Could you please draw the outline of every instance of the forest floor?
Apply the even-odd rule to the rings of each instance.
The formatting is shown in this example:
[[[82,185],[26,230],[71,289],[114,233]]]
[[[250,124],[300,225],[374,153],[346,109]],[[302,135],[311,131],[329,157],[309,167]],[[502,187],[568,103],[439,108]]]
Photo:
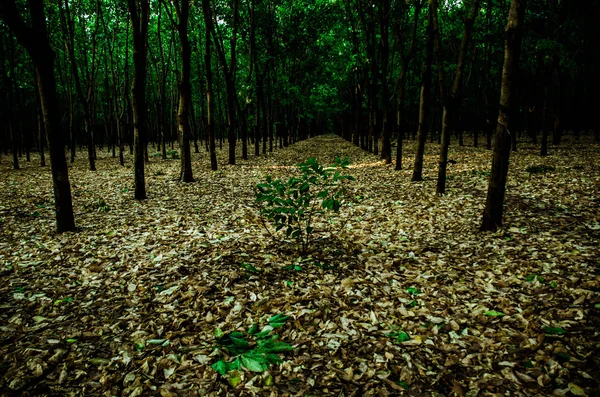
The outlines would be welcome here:
[[[97,172],[89,172],[83,151],[70,172],[78,232],[56,235],[50,169],[22,161],[22,170],[11,170],[8,156],[0,159],[0,387],[1,395],[208,396],[234,395],[309,396],[335,395],[488,396],[600,395],[600,148],[596,143],[568,141],[542,159],[532,145],[521,141],[518,153],[512,153],[505,210],[505,227],[495,232],[479,232],[492,153],[482,148],[451,146],[447,195],[435,194],[438,145],[427,143],[423,182],[411,182],[414,141],[406,142],[404,170],[399,171],[338,137],[322,136],[212,172],[205,152],[193,155],[194,184],[176,182],[180,162],[152,157],[146,168],[148,200],[134,201],[131,157],[124,169],[107,153],[98,151]],[[342,209],[345,229],[316,243],[312,252],[300,254],[292,243],[274,242],[264,229],[254,203],[254,186],[270,174],[281,179],[296,173],[294,165],[312,156],[328,164],[339,154],[349,156],[353,166],[347,172],[357,178],[348,184],[352,203]],[[241,368],[223,377],[210,367],[221,358],[228,359],[224,349],[217,349],[215,332],[251,331],[253,323],[269,334],[268,320],[281,340],[294,348],[277,355],[284,361],[260,373],[248,355]],[[528,166],[553,166],[540,174],[527,173]],[[236,333],[239,346],[255,338]],[[218,153],[223,164],[227,150]]]

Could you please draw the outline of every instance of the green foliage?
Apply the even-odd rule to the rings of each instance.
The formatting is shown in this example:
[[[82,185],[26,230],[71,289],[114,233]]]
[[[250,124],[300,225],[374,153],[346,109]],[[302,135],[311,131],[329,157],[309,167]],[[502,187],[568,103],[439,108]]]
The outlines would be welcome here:
[[[237,331],[227,333],[223,333],[218,327],[215,331],[215,336],[219,349],[230,356],[229,361],[222,358],[210,366],[216,371],[223,376],[228,376],[228,381],[235,384],[239,374],[237,371],[245,369],[254,372],[263,372],[268,369],[271,365],[281,363],[282,361],[278,354],[292,351],[293,347],[287,343],[278,340],[279,336],[273,332],[276,329],[284,326],[289,317],[281,314],[277,314],[268,320],[268,324],[261,329],[257,324],[253,324],[246,333]]]
[[[173,159],[180,159],[180,155],[178,151],[176,150],[170,149],[166,151],[167,157]]]
[[[109,212],[110,210],[110,208],[103,198],[99,198],[96,203],[96,211],[99,212]]]
[[[540,283],[543,283],[545,281],[544,277],[536,275],[537,274],[530,274],[525,277],[525,281],[532,282],[537,279]]]
[[[531,174],[540,174],[550,172],[555,170],[556,169],[552,166],[540,165],[533,165],[535,166],[531,166],[527,167],[525,171]]]
[[[330,167],[321,166],[315,158],[310,158],[297,166],[301,173],[300,177],[291,177],[287,181],[273,180],[269,174],[265,182],[257,184],[255,189],[256,201],[260,208],[260,213],[266,228],[270,232],[267,222],[277,231],[284,230],[286,238],[296,239],[303,251],[307,249],[313,240],[313,236],[318,234],[312,224],[316,221],[320,221],[326,224],[331,224],[332,217],[338,214],[348,198],[344,188],[345,182],[356,180],[351,176],[342,174],[343,170],[347,168],[350,162],[347,156],[343,159],[338,156]]]
[[[543,331],[548,335],[562,335],[566,334],[567,331],[562,328],[558,327],[550,327],[544,326],[546,327],[542,327]]]
[[[411,338],[410,337],[406,332],[402,331],[394,331],[396,332],[391,332],[385,335],[395,340],[393,341],[395,342],[405,342],[410,340]]]

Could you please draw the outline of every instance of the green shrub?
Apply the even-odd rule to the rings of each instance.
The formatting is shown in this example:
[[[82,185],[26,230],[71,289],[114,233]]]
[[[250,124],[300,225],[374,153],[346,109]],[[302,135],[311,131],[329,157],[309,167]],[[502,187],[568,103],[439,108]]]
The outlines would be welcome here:
[[[285,231],[286,238],[296,239],[303,252],[307,249],[317,232],[313,227],[314,221],[321,221],[325,224],[331,225],[330,219],[338,213],[348,198],[344,188],[345,182],[355,180],[352,176],[342,174],[343,170],[347,168],[350,162],[347,156],[343,159],[336,157],[334,164],[328,167],[321,166],[315,158],[310,158],[303,163],[296,164],[301,173],[300,177],[291,177],[287,181],[273,180],[269,174],[265,183],[256,184],[256,201],[259,206],[261,218],[266,229],[274,236],[269,229],[270,225],[276,232]]]
[[[172,159],[180,159],[180,156],[178,151],[176,150],[170,149],[166,151],[167,157],[171,158]]]

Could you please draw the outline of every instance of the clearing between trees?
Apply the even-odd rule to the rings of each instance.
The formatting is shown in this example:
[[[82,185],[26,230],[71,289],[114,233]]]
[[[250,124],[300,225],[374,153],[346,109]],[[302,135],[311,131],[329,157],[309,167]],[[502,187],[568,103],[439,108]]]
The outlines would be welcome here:
[[[3,395],[160,395],[164,396],[245,395],[415,395],[461,396],[514,395],[600,395],[600,153],[597,143],[570,141],[552,149],[549,157],[539,158],[537,149],[523,141],[512,155],[508,177],[504,227],[493,233],[479,232],[492,153],[482,148],[450,146],[446,196],[435,194],[439,145],[427,144],[423,182],[410,182],[415,141],[405,142],[405,165],[401,171],[336,136],[321,136],[213,173],[207,153],[192,155],[195,183],[179,183],[180,161],[154,158],[146,165],[147,201],[134,201],[132,157],[122,167],[106,153],[98,151],[97,172],[90,172],[83,157],[69,170],[78,232],[56,235],[50,169],[23,162],[21,170],[11,170],[4,159],[0,165],[0,298],[0,386]],[[284,179],[298,173],[294,165],[314,156],[323,164],[331,164],[336,156],[348,156],[352,164],[346,172],[357,179],[347,184],[350,199],[340,212],[343,230],[316,241],[304,254],[292,243],[273,240],[264,228],[254,198],[254,187],[269,175]],[[226,149],[217,153],[224,164]]]

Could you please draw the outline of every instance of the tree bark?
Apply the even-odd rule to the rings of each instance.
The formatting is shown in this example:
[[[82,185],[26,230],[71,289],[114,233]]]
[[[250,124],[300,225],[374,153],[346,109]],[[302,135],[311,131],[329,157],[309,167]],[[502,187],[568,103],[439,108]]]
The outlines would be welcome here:
[[[500,107],[494,139],[492,166],[489,182],[486,203],[483,215],[481,230],[493,230],[502,226],[503,206],[509,162],[510,150],[510,140],[511,114],[514,110],[513,104],[514,100],[513,92],[515,83],[517,79],[519,61],[523,31],[523,23],[526,4],[526,0],[512,0],[505,32],[505,40],[504,61],[502,73],[502,81],[500,101]]]
[[[211,32],[213,31],[212,22],[211,9],[209,0],[202,0],[202,5],[205,24],[205,50],[204,54],[206,71],[206,78],[207,86],[206,88],[207,102],[208,135],[209,143],[211,170],[216,171],[218,167],[216,156],[215,130],[214,127],[214,110],[213,87],[213,81],[211,61],[211,52],[210,48],[211,38]]]
[[[422,175],[424,151],[428,130],[428,116],[430,104],[430,91],[432,72],[433,46],[433,27],[432,4],[429,7],[429,17],[426,33],[426,51],[424,64],[423,68],[419,110],[418,139],[417,150],[413,170],[412,181],[423,181]]]
[[[94,148],[93,113],[91,107],[91,103],[93,95],[95,80],[96,38],[100,24],[96,22],[96,27],[92,35],[92,67],[88,82],[87,93],[84,94],[78,66],[75,54],[75,43],[74,20],[72,17],[68,0],[64,0],[64,15],[61,8],[60,16],[62,20],[64,39],[68,54],[70,59],[71,71],[75,84],[76,93],[81,103],[83,111],[84,127],[87,137],[87,144],[89,167],[90,171],[96,171],[95,161]],[[100,8],[98,0],[96,2],[96,10],[98,15]]]
[[[56,55],[50,46],[46,25],[46,18],[44,10],[43,0],[28,0],[29,10],[31,17],[31,25],[27,26],[19,15],[14,0],[6,0],[0,3],[0,16],[14,33],[18,40],[29,53],[33,61],[46,130],[49,138],[51,165],[55,203],[57,232],[76,231],[76,227],[73,213],[71,191],[66,160],[60,126],[60,116],[54,71],[54,60]]]
[[[415,6],[410,44],[406,53],[402,57],[400,74],[398,82],[398,90],[397,109],[396,124],[398,131],[396,158],[395,170],[402,170],[402,158],[404,134],[404,122],[403,118],[404,114],[404,100],[406,85],[406,79],[408,68],[416,47],[416,39],[419,17],[423,4],[420,0],[415,3]]]
[[[150,5],[148,0],[128,0],[128,5],[130,17],[132,22],[133,40],[133,51],[134,73],[132,89],[132,105],[134,129],[134,163],[135,199],[140,200],[146,199],[144,158],[146,135],[146,102],[145,93],[147,50],[146,43],[148,27],[149,11]]]
[[[457,60],[456,74],[451,92],[449,96],[443,100],[443,109],[441,139],[441,146],[438,171],[438,176],[436,189],[438,194],[444,194],[446,187],[446,178],[448,158],[448,153],[451,133],[455,129],[461,100],[459,93],[462,82],[465,65],[466,54],[472,29],[479,10],[479,4],[480,0],[473,0],[472,7],[469,15],[464,22],[464,27],[459,54]]]
[[[381,102],[382,122],[381,129],[382,141],[381,156],[385,164],[391,164],[391,138],[393,127],[393,117],[390,113],[389,104],[388,73],[390,47],[389,42],[390,0],[382,0],[379,5],[379,9],[380,47],[379,53],[381,66],[380,85],[381,83]]]
[[[178,21],[177,26],[180,42],[181,68],[181,72],[179,84],[179,103],[177,115],[177,119],[179,138],[181,153],[181,170],[179,179],[183,182],[194,182],[191,163],[191,156],[190,139],[191,135],[190,120],[191,92],[191,48],[188,35],[189,6],[189,0],[182,0],[174,2]]]

